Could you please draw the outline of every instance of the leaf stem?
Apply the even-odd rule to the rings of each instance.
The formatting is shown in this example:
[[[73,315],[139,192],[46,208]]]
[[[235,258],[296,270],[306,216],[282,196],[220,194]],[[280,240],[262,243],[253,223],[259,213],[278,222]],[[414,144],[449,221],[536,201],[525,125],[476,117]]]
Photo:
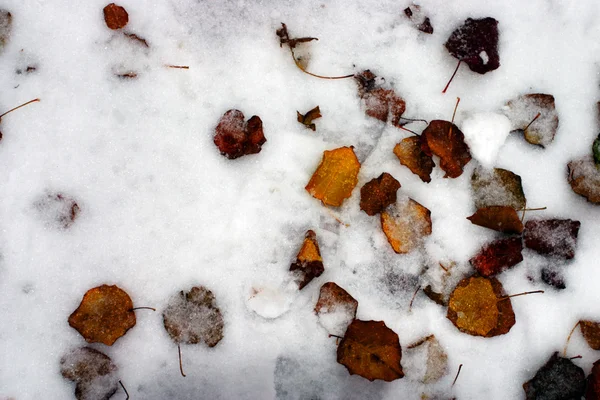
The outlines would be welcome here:
[[[154,311],[156,311],[156,309],[151,307],[137,307],[133,308],[129,311],[134,311],[142,309],[148,309]]]
[[[498,301],[502,301],[511,298],[525,295],[541,293],[546,293],[542,290],[535,290],[537,291],[532,291],[520,293],[502,297],[499,298]]]
[[[450,79],[445,87],[442,92],[443,94],[446,93],[447,90],[451,82],[454,78],[461,64],[462,60],[459,60],[459,61],[455,70]]]
[[[41,100],[38,98],[36,98],[20,105],[0,115],[0,119],[6,115],[14,111],[31,103],[35,102],[39,102]]]
[[[118,381],[119,383],[126,395],[126,400],[128,400],[130,397],[128,392],[123,384],[121,380]]]
[[[524,131],[526,131],[532,123],[536,121],[541,115],[541,114],[539,111],[536,115],[523,130]]]
[[[567,348],[570,341],[572,335],[576,329],[580,324],[581,321],[578,321],[572,329],[569,334],[566,341],[565,346],[563,350],[563,357],[566,357],[567,352]]]
[[[183,370],[182,363],[181,349],[179,343],[178,345],[179,363],[180,371],[182,376],[185,377],[186,377]]]
[[[457,380],[462,368],[463,364],[460,364],[456,375],[451,386],[452,387],[454,386]]]

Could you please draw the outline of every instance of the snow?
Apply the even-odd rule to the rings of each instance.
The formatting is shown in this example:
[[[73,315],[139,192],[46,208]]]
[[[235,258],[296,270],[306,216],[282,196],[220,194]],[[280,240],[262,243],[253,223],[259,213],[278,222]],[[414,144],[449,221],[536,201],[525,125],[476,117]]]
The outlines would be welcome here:
[[[107,28],[102,18],[103,1],[4,1],[1,6],[13,14],[13,33],[0,54],[1,111],[35,98],[42,99],[2,118],[0,149],[0,298],[2,358],[0,365],[0,399],[73,399],[75,386],[60,375],[60,357],[87,343],[66,321],[88,288],[114,283],[130,294],[135,306],[154,306],[158,311],[137,310],[137,324],[112,346],[89,344],[111,358],[132,399],[397,399],[419,400],[422,393],[461,399],[513,399],[525,396],[522,386],[553,353],[562,349],[570,330],[580,318],[600,319],[597,261],[600,257],[600,208],[572,192],[566,178],[567,162],[587,156],[597,132],[600,3],[589,1],[571,3],[542,0],[493,2],[456,1],[446,8],[431,0],[418,2],[435,29],[432,36],[418,31],[402,11],[410,2],[364,0],[356,1],[162,0],[148,4],[127,0],[118,2],[130,12],[126,31],[148,40],[149,49]],[[446,310],[420,293],[408,308],[424,268],[432,279],[442,279],[438,264],[456,263],[452,274],[470,274],[469,258],[499,234],[474,226],[465,218],[474,213],[470,179],[478,160],[471,161],[458,179],[445,179],[437,166],[428,185],[400,164],[391,149],[409,133],[364,115],[354,80],[321,80],[300,72],[274,33],[285,21],[292,36],[316,36],[319,40],[305,45],[310,55],[307,70],[323,75],[345,75],[370,69],[406,101],[405,117],[449,120],[457,97],[462,98],[454,122],[462,129],[467,120],[499,112],[508,101],[526,93],[553,94],[560,123],[554,140],[541,149],[512,134],[502,144],[492,138],[473,141],[473,155],[484,165],[508,169],[521,176],[528,207],[548,207],[534,217],[581,220],[575,258],[561,267],[567,289],[557,291],[540,282],[540,256],[526,249],[523,262],[498,276],[507,293],[544,289],[546,293],[512,299],[517,322],[508,334],[492,338],[472,337],[457,330],[446,317]],[[384,321],[398,336],[403,347],[433,333],[448,355],[449,374],[427,386],[408,377],[389,383],[352,376],[336,360],[336,338],[330,338],[313,311],[322,283],[334,281],[359,301],[357,318]],[[399,192],[431,209],[432,233],[421,248],[405,255],[394,253],[381,230],[379,217],[369,217],[359,209],[359,188],[385,171],[403,184]],[[180,376],[177,347],[163,327],[162,314],[172,296],[194,286],[205,286],[214,294],[224,320],[224,338],[215,346],[181,345],[185,377]],[[467,17],[499,20],[501,68],[481,76],[462,65],[446,94],[440,93],[457,64],[442,44]],[[354,145],[362,164],[357,188],[339,209],[328,209],[304,190],[325,150]],[[262,118],[266,141],[260,153],[230,160],[220,155],[213,142],[214,127],[229,108]],[[308,228],[316,231],[326,271],[294,296],[288,293],[289,269]],[[61,193],[76,201],[80,213],[67,228],[53,219],[65,209],[60,203],[41,209],[35,205],[47,195]],[[567,352],[587,375],[598,358],[576,330]],[[318,106],[322,114],[314,133],[296,121],[296,113]],[[266,307],[252,300],[253,288],[265,295]],[[426,125],[415,121],[406,127],[419,133]],[[114,75],[136,70],[138,77],[126,79]],[[491,135],[499,127],[482,127],[476,130]],[[451,384],[460,363],[464,365],[455,386]],[[113,399],[126,398],[120,387]],[[190,66],[186,69],[169,68],[165,65]]]
[[[462,131],[465,137],[465,141],[469,147],[472,157],[478,161],[483,166],[487,168],[493,168],[497,155],[511,130],[511,124],[507,117],[496,113],[491,113],[477,113],[465,119],[462,124]]]

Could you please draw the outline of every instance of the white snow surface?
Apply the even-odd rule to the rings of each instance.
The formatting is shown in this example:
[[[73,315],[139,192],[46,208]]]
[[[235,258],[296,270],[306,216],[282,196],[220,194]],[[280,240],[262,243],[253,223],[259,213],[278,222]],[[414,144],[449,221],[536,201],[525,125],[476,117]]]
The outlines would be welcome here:
[[[509,120],[506,116],[500,114],[487,112],[489,113],[478,113],[467,118],[463,122],[461,129],[465,137],[465,141],[469,147],[472,157],[482,165],[487,168],[493,168],[498,154],[507,137],[510,132],[511,124]]]
[[[566,162],[589,154],[599,128],[596,119],[600,54],[600,2],[561,2],[548,0],[485,2],[476,0],[418,1],[434,28],[433,36],[418,31],[402,11],[410,3],[390,0],[273,1],[247,0],[200,1],[196,0],[120,1],[130,14],[126,31],[147,39],[149,49],[104,26],[102,11],[106,0],[3,1],[0,6],[13,14],[13,33],[0,58],[0,109],[5,110],[39,96],[41,100],[2,118],[0,149],[0,344],[0,399],[74,399],[74,385],[60,376],[60,357],[86,342],[67,322],[87,289],[114,283],[129,293],[135,306],[155,306],[158,311],[136,310],[137,324],[112,346],[90,345],[111,357],[132,399],[420,399],[422,393],[461,399],[524,399],[523,385],[555,350],[560,352],[573,325],[581,318],[600,319],[599,269],[600,208],[572,192],[566,179]],[[555,140],[544,149],[527,144],[519,135],[509,137],[493,159],[493,139],[472,147],[480,160],[521,175],[529,207],[547,206],[535,218],[569,218],[581,221],[576,257],[562,267],[568,288],[559,292],[540,282],[541,257],[526,249],[523,262],[498,276],[508,294],[544,288],[546,293],[512,299],[517,322],[508,334],[492,338],[473,337],[458,331],[446,317],[446,310],[420,293],[408,309],[423,268],[456,262],[453,272],[465,276],[472,272],[467,260],[499,234],[471,224],[466,218],[474,212],[469,180],[477,160],[470,161],[461,177],[448,180],[437,166],[428,185],[400,164],[391,149],[409,133],[365,116],[354,80],[321,80],[300,72],[274,33],[285,21],[292,36],[315,36],[320,40],[309,44],[309,70],[322,75],[344,75],[370,69],[407,101],[406,117],[450,120],[457,96],[462,99],[454,122],[461,127],[467,116],[496,111],[521,93],[549,93],[555,96],[560,123]],[[433,333],[448,354],[449,375],[429,386],[407,377],[389,383],[352,376],[336,360],[336,338],[329,338],[313,311],[322,283],[333,280],[359,301],[357,319],[383,320],[405,346]],[[430,208],[433,230],[421,249],[406,255],[394,254],[376,218],[359,210],[360,186],[386,171],[403,184],[399,192]],[[224,318],[224,338],[213,349],[202,345],[182,345],[184,379],[179,372],[177,347],[163,327],[161,312],[173,294],[200,284],[213,291]],[[467,19],[491,16],[499,20],[501,68],[481,76],[462,66],[446,94],[440,93],[457,64],[443,46],[450,33]],[[354,145],[362,163],[358,186],[340,208],[329,210],[304,190],[325,149]],[[219,117],[232,107],[262,119],[267,140],[260,153],[231,161],[220,155],[212,140]],[[294,296],[287,295],[288,271],[309,228],[316,232],[326,271]],[[76,200],[81,213],[69,228],[51,222],[34,204],[49,193],[62,193]],[[576,330],[567,352],[587,374],[600,354],[590,349]],[[296,121],[296,111],[306,112],[318,104],[322,112],[314,133]],[[119,79],[113,74],[137,70],[137,79]],[[249,299],[261,287],[266,296],[258,303]],[[190,70],[166,68],[165,64],[188,65]],[[460,363],[464,365],[455,386],[451,384]],[[408,127],[419,132],[426,124],[412,123]],[[37,68],[29,74],[22,71],[30,64]],[[112,398],[126,398],[121,388]]]

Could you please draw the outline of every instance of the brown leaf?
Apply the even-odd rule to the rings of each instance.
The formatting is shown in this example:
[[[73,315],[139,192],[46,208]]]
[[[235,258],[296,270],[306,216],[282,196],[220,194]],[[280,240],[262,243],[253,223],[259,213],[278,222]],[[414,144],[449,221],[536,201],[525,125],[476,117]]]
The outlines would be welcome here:
[[[558,115],[556,111],[554,98],[552,95],[535,93],[524,95],[508,102],[505,112],[507,116],[511,121],[513,128],[519,132],[523,132],[525,139],[530,143],[544,147],[550,144],[554,139],[559,123]],[[533,122],[532,121],[539,112],[540,116]]]
[[[391,206],[381,213],[381,222],[382,228],[390,244],[396,253],[404,254],[409,252],[421,244],[423,237],[431,234],[432,230],[431,213],[428,209],[412,199],[406,199]]]
[[[561,257],[567,259],[572,259],[575,255],[575,251],[579,229],[581,225],[579,221],[575,221],[568,219],[549,219],[547,220],[530,220],[526,222],[523,236],[526,247],[536,251],[541,254]]]
[[[388,173],[384,172],[377,178],[373,179],[365,184],[361,189],[360,209],[362,210],[371,216],[378,214],[391,204],[395,203],[397,196],[396,192],[402,186],[394,177]]]
[[[314,40],[318,40],[318,38],[311,37],[291,38],[290,39],[286,24],[282,23],[282,27],[275,32],[280,39],[280,47],[286,44],[292,49],[294,49],[298,43],[304,43],[309,42]]]
[[[386,123],[391,113],[391,124],[397,127],[401,127],[400,121],[401,117],[405,110],[406,106],[405,101],[392,90],[376,86],[375,76],[370,70],[366,70],[355,76],[358,86],[359,95],[363,102],[365,107],[365,113],[370,116]]]
[[[595,350],[600,350],[600,323],[592,321],[586,320],[580,320],[579,323],[583,336],[590,347]]]
[[[596,166],[592,157],[587,155],[586,157],[576,160],[574,160],[568,163],[568,181],[574,192],[586,198],[590,202],[600,204],[600,171]]]
[[[108,400],[117,391],[119,380],[117,374],[117,367],[108,356],[96,350],[89,347],[81,347],[73,350],[61,358],[60,363],[60,370],[63,377],[76,383],[75,396],[78,400]]]
[[[226,112],[221,118],[215,130],[214,142],[222,154],[230,159],[235,159],[242,156],[250,154],[255,154],[261,152],[261,147],[266,141],[263,130],[262,121],[258,116],[253,116],[244,124],[244,114],[238,110],[233,109]]]
[[[506,297],[501,284],[497,279],[478,276],[472,276],[459,282],[450,297],[448,307],[447,318],[462,332],[475,336],[491,337],[507,333],[515,323],[515,318],[510,299]]]
[[[70,326],[77,330],[85,339],[89,343],[99,342],[109,346],[122,336],[136,324],[136,317],[133,308],[133,304],[131,299],[127,293],[115,285],[110,286],[106,285],[102,285],[91,289],[86,292],[79,306],[69,317],[68,321]]]
[[[348,292],[333,282],[327,282],[321,287],[319,297],[315,307],[315,311],[319,319],[320,324],[324,326],[331,335],[343,336],[349,324],[353,321],[356,316],[358,301],[353,298]]]
[[[428,155],[434,154],[440,157],[440,166],[446,173],[445,177],[455,178],[461,175],[464,167],[471,159],[469,148],[464,141],[464,136],[457,126],[448,121],[438,120],[433,120],[421,134],[421,146],[424,153]]]
[[[506,233],[523,233],[523,224],[514,208],[505,206],[490,206],[478,209],[476,213],[467,218],[474,224],[501,232]]]
[[[585,395],[585,400],[600,400],[600,360],[597,360],[593,365],[590,375],[587,378],[586,390]]]
[[[120,29],[126,26],[128,22],[128,14],[126,10],[121,6],[119,6],[114,3],[111,3],[103,8],[105,22],[108,27],[113,30]]]
[[[400,364],[402,352],[397,334],[387,327],[383,321],[368,321],[354,320],[348,328],[337,350],[337,362],[345,366],[351,375],[357,374],[371,381],[379,379],[389,382],[403,377],[404,373]]]
[[[319,277],[324,271],[323,261],[321,257],[320,251],[315,232],[309,229],[306,234],[301,248],[298,254],[295,262],[291,264],[289,271],[297,271],[296,273],[298,278],[299,290],[301,290],[316,277]]]
[[[357,177],[360,169],[360,164],[354,152],[353,147],[342,147],[329,151],[324,151],[322,160],[317,169],[312,176],[305,188],[312,196],[322,201],[324,205],[329,205],[337,207],[341,206],[344,199],[350,197],[352,192],[358,181]]]
[[[431,180],[431,173],[435,164],[431,156],[424,153],[421,147],[421,137],[412,136],[404,139],[394,147],[393,153],[398,157],[401,164],[409,168],[411,172],[419,176],[422,181],[429,183]]]
[[[479,253],[469,260],[471,264],[481,275],[488,277],[499,273],[523,261],[522,251],[523,247],[522,241],[520,237],[511,237],[496,240],[483,246]]]
[[[180,291],[177,295],[172,298],[163,312],[163,320],[164,326],[173,341],[177,343],[195,344],[203,342],[210,347],[215,347],[223,337],[224,322],[220,309],[217,307],[215,297],[211,291],[202,286],[197,287],[192,287],[189,292]]]
[[[511,207],[517,210],[525,209],[526,201],[521,182],[521,177],[506,169],[496,168],[489,170],[480,167],[475,169],[471,178],[471,184],[474,194],[475,207],[478,209],[490,206],[504,206]]]
[[[322,117],[319,106],[316,106],[316,107],[312,109],[305,114],[304,115],[297,111],[297,120],[308,128],[314,131],[316,131],[316,126],[313,122],[313,120],[317,119]]]
[[[423,291],[427,297],[436,303],[443,306],[447,306],[447,303],[445,299],[443,294],[439,293],[438,293],[433,290],[431,285],[427,285],[423,290]]]

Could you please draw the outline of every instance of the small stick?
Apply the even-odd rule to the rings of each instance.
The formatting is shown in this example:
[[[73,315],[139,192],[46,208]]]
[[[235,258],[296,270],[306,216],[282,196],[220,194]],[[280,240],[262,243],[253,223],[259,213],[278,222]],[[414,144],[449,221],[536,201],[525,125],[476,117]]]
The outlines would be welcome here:
[[[420,136],[420,135],[413,131],[404,127],[405,126],[399,125],[399,128],[403,130],[407,131],[415,135],[416,136]]]
[[[567,348],[570,341],[572,335],[576,329],[580,324],[581,321],[578,321],[572,329],[569,334],[567,338],[563,352],[563,357],[566,357],[567,352]]]
[[[457,97],[457,101],[455,105],[451,122],[453,125],[455,116],[459,103],[460,103],[460,99],[461,98]]]
[[[41,100],[38,98],[36,98],[20,105],[0,115],[0,119],[6,115],[14,111],[31,103],[35,102],[39,102]]]
[[[459,60],[459,61],[455,70],[450,79],[445,87],[442,92],[443,94],[446,93],[447,90],[451,82],[455,76],[461,64],[462,60]]]
[[[532,291],[520,293],[512,295],[502,297],[497,300],[499,301],[501,301],[514,297],[516,297],[530,294],[543,293],[545,292],[542,290],[535,290],[537,291]]]
[[[176,69],[188,69],[191,67],[187,66],[171,65],[166,65],[166,67]]]
[[[580,359],[583,357],[580,355],[575,356],[568,359],[570,360],[576,359]]]
[[[123,384],[121,380],[118,381],[120,385],[124,391],[126,395],[126,400],[128,400],[130,396],[129,396],[128,392]]]
[[[546,207],[542,207],[538,208],[524,208],[516,210],[517,211],[538,211],[545,210],[548,208]]]
[[[154,311],[156,311],[156,309],[151,307],[137,307],[133,308],[129,311],[134,311],[142,309],[148,309]]]
[[[187,377],[186,376],[183,371],[182,363],[181,350],[180,345],[178,344],[179,362],[180,371],[182,376],[185,377]]]
[[[428,124],[428,121],[423,119],[415,119],[403,117],[401,115],[400,119],[406,120],[412,122],[423,122]]]
[[[462,368],[463,364],[460,364],[456,375],[454,380],[451,386],[452,387],[454,386],[457,380]]]
[[[337,335],[331,334],[329,334],[328,337],[334,337],[338,339],[342,339],[344,338]]]
[[[421,288],[420,286],[417,286],[417,288],[414,293],[411,299],[409,306],[409,311],[413,310],[412,309],[412,306],[415,299],[417,295]]]
[[[537,114],[531,121],[523,130],[524,131],[526,131],[532,123],[536,121],[541,115],[541,114],[539,111]]]

